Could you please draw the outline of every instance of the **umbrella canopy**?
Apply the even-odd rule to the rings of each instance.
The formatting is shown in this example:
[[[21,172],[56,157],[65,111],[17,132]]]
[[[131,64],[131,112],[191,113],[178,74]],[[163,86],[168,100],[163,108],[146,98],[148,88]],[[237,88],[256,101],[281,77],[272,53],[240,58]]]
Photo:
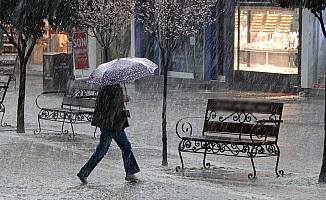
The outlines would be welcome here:
[[[145,58],[119,58],[103,64],[99,65],[97,69],[92,72],[87,82],[90,83],[101,86],[119,84],[138,79],[155,73],[153,72],[159,67],[155,63]]]

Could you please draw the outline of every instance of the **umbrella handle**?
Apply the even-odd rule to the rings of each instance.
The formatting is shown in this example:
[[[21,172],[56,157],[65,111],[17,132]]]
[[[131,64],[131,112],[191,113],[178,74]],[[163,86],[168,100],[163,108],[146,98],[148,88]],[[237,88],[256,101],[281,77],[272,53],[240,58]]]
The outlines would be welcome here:
[[[123,83],[125,91],[126,96],[127,95],[127,91],[126,88],[125,83]]]
[[[124,107],[127,119],[129,116],[130,118],[130,115],[129,110],[126,109],[127,103],[128,102],[123,102],[125,103]],[[127,96],[127,92],[126,87],[124,82],[125,95]]]
[[[127,92],[126,88],[125,83],[123,83],[125,92],[126,97],[127,96]],[[127,102],[125,102],[125,103],[127,107]]]

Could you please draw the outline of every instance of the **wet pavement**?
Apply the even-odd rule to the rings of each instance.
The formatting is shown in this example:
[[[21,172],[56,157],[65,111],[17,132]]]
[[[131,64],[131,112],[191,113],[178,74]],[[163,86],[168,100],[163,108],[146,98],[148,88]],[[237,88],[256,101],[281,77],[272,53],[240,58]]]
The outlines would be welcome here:
[[[37,128],[37,114],[38,110],[35,104],[35,98],[43,89],[39,78],[29,78],[26,95],[25,114],[25,121],[26,133],[18,134],[14,131],[14,127],[4,127],[0,128],[0,199],[325,199],[326,193],[326,185],[321,185],[317,183],[322,157],[324,132],[323,122],[324,112],[324,99],[319,97],[286,96],[280,96],[272,94],[226,91],[213,92],[197,90],[196,91],[169,88],[167,113],[168,151],[169,167],[161,167],[161,95],[158,91],[147,89],[135,89],[133,84],[126,85],[132,100],[128,105],[131,113],[130,126],[126,131],[133,146],[135,156],[141,168],[138,183],[125,183],[124,178],[124,172],[120,150],[114,142],[110,148],[109,152],[90,176],[88,185],[81,185],[76,175],[79,169],[93,152],[99,139],[92,138],[93,128],[89,125],[76,126],[77,135],[73,141],[66,135],[58,135],[46,132],[38,135],[33,135],[33,130]],[[280,101],[285,103],[283,118],[284,122],[281,126],[279,141],[281,152],[280,168],[285,171],[285,176],[277,178],[274,173],[275,158],[260,158],[255,160],[258,178],[253,181],[247,179],[247,174],[252,171],[250,159],[218,156],[208,156],[208,160],[213,166],[209,169],[203,169],[201,163],[202,155],[184,154],[186,169],[184,173],[176,173],[175,168],[180,162],[177,150],[178,139],[175,133],[175,124],[178,119],[188,116],[204,116],[207,98],[256,98],[274,101]],[[16,125],[16,115],[17,89],[11,88],[8,92],[5,102],[6,110],[5,123]],[[47,105],[60,105],[60,97],[51,97],[44,100]],[[60,129],[60,125],[55,123],[43,122],[43,127]]]

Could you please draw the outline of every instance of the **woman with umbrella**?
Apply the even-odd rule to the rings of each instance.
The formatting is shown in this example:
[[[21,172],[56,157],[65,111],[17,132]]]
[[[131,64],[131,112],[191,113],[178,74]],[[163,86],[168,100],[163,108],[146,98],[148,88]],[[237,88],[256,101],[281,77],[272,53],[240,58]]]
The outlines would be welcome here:
[[[132,182],[138,181],[134,174],[140,171],[139,167],[132,151],[131,145],[124,130],[129,125],[128,121],[129,113],[125,108],[124,103],[129,101],[129,97],[127,95],[123,95],[123,91],[119,83],[124,83],[128,81],[137,79],[154,73],[154,70],[157,69],[157,65],[146,59],[140,58],[121,58],[100,65],[90,76],[88,82],[91,83],[102,86],[99,92],[97,99],[93,117],[91,124],[94,126],[99,127],[101,131],[100,140],[95,152],[81,169],[77,175],[83,184],[87,184],[87,178],[92,171],[101,160],[107,152],[113,138],[122,152],[123,161],[126,174],[125,180]]]
[[[129,102],[129,97],[123,94],[121,86],[118,84],[101,87],[97,99],[93,118],[91,124],[92,125],[100,128],[101,132],[99,144],[97,146],[96,150],[84,166],[82,167],[77,175],[83,184],[87,184],[87,178],[92,171],[96,166],[102,159],[107,152],[111,143],[112,139],[117,143],[122,152],[123,161],[126,174],[125,180],[133,182],[137,181],[137,180],[134,174],[140,171],[139,167],[132,151],[131,145],[128,139],[124,130],[129,125],[126,113],[124,109],[124,102]]]

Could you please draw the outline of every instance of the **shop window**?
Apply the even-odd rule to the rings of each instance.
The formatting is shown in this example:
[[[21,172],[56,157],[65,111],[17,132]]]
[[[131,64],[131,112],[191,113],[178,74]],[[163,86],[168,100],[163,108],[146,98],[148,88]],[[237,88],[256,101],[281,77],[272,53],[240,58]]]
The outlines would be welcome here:
[[[44,52],[48,52],[48,45],[49,35],[47,31],[40,39],[38,39],[34,47],[31,57],[31,62],[32,64],[41,65],[43,64],[43,54]]]
[[[186,77],[190,77],[202,79],[203,75],[203,32],[202,30],[198,32],[180,39],[176,49],[173,54],[172,59],[172,64],[170,67],[169,71],[185,73]]]
[[[145,31],[144,30],[142,39],[141,44],[143,44],[141,49],[140,56],[140,57],[144,57],[150,60],[154,61],[155,54],[154,50],[155,46],[155,39],[150,32]]]
[[[155,63],[159,64],[159,60],[160,52],[158,44],[154,36],[149,31],[145,31],[141,23],[140,23],[136,21],[135,26],[135,52],[135,56],[137,57],[141,57],[146,58],[154,62]],[[160,73],[160,69],[156,69],[158,70],[155,70],[154,74],[157,75]]]
[[[52,30],[49,26],[47,21],[45,21],[45,27],[46,31],[41,38],[37,40],[37,42],[34,47],[33,52],[31,56],[31,62],[32,64],[41,65],[43,64],[43,55],[45,52],[66,53],[67,53],[67,49],[68,41],[67,34],[64,32],[60,32]]]
[[[67,53],[68,38],[66,33],[64,32],[59,32],[50,30],[49,33],[49,52],[63,53]]]
[[[235,14],[235,58],[234,69],[237,70],[263,72],[269,73],[292,74],[298,74],[298,63],[299,23],[299,13],[298,9],[294,10],[285,9],[277,7],[240,7]]]

